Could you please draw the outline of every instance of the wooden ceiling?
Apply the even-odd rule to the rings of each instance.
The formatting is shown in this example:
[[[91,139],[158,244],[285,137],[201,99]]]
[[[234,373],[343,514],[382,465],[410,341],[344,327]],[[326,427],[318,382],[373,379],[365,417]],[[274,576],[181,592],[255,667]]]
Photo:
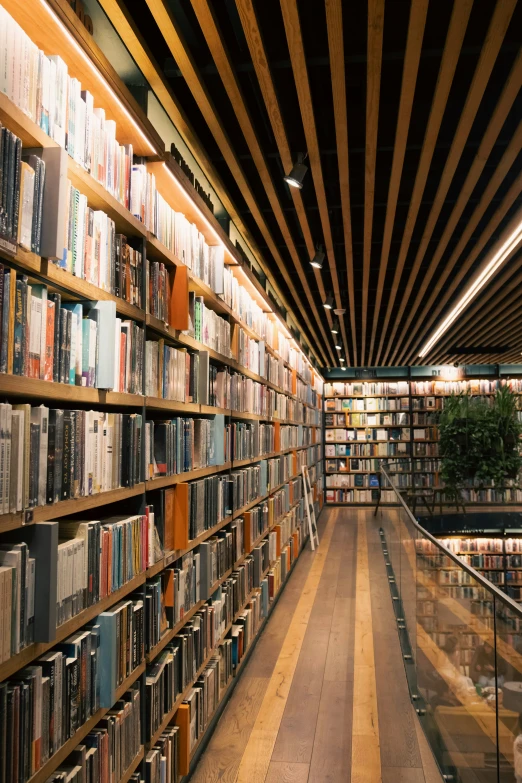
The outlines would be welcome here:
[[[125,7],[120,0],[100,0],[149,82],[184,135],[227,208],[260,255],[326,366],[337,365],[336,336],[347,364],[361,366],[440,363],[518,362],[522,351],[522,251],[515,251],[426,357],[419,358],[419,350],[467,288],[511,227],[521,221],[522,67],[522,0],[301,0],[148,0]],[[306,152],[309,169],[301,192],[282,182],[300,152]],[[345,309],[338,337],[331,333],[333,314],[321,304],[332,293],[337,308]],[[327,255],[321,271],[308,264],[319,242]]]

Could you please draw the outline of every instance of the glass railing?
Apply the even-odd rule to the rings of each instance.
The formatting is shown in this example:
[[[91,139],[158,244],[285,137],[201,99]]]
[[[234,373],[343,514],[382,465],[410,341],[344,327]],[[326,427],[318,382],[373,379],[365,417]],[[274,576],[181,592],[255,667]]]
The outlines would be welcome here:
[[[412,699],[444,779],[466,783],[522,783],[522,607],[506,594],[506,561],[502,560],[502,569],[491,569],[491,576],[502,571],[503,587],[492,583],[463,559],[473,562],[473,554],[451,551],[424,528],[440,523],[439,509],[433,506],[433,493],[427,494],[426,503],[406,486],[402,476],[412,468],[405,459],[381,465],[381,493],[393,506],[381,504],[376,511],[381,528],[381,539]],[[497,522],[486,531],[492,536],[500,530],[498,508],[495,513]],[[463,528],[468,524],[461,508],[449,512],[460,514]],[[414,500],[421,525],[412,511]],[[500,566],[501,561],[486,561]]]

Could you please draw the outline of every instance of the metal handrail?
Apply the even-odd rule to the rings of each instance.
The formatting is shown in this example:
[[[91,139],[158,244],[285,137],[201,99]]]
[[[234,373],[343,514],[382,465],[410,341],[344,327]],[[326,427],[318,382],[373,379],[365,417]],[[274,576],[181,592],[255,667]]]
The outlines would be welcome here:
[[[484,577],[477,571],[466,563],[460,560],[455,554],[445,547],[442,543],[419,524],[406,503],[403,496],[393,484],[390,476],[397,474],[388,472],[386,463],[382,462],[380,468],[381,472],[386,476],[396,496],[397,500],[404,509],[414,527],[426,538],[440,550],[442,554],[448,557],[457,565],[470,575],[478,583],[497,598],[519,617],[522,618],[522,607],[506,594],[501,591],[498,587]]]

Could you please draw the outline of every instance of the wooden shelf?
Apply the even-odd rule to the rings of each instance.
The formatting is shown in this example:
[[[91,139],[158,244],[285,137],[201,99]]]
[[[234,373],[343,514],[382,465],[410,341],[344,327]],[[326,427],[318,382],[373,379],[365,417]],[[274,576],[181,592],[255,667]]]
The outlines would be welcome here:
[[[51,505],[40,506],[20,513],[0,515],[0,533],[15,529],[28,524],[55,519],[57,517],[66,516],[96,508],[102,505],[106,505],[138,495],[143,494],[145,490],[145,483],[140,483],[131,488],[121,488],[88,496],[61,501]]]
[[[173,475],[151,479],[146,482],[146,491],[164,488],[178,483],[182,483],[212,475],[219,472],[223,472],[231,469],[233,463],[227,462],[222,465],[216,466],[211,466]]]
[[[119,783],[128,783],[132,775],[137,769],[143,760],[144,756],[144,746],[142,746],[139,752],[135,757],[121,778]]]
[[[0,393],[27,398],[75,403],[86,403],[100,405],[112,405],[143,408],[145,398],[141,395],[129,394],[102,390],[94,388],[52,382],[10,374],[0,374]]]

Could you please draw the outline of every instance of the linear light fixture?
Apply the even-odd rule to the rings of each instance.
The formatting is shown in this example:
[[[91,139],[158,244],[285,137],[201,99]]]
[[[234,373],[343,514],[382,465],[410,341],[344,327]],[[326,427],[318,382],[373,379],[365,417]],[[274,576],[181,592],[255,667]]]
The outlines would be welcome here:
[[[112,98],[118,105],[141,137],[154,155],[158,150],[154,148],[149,140],[117,95],[95,66],[83,49],[69,32],[66,27],[45,0],[41,0],[41,4],[52,18],[54,23],[57,25],[86,63],[91,71],[110,94]]]
[[[522,221],[520,221],[515,229],[508,238],[490,260],[486,266],[477,278],[459,300],[452,310],[422,348],[418,355],[423,358],[438,341],[456,319],[515,249],[522,240]]]

